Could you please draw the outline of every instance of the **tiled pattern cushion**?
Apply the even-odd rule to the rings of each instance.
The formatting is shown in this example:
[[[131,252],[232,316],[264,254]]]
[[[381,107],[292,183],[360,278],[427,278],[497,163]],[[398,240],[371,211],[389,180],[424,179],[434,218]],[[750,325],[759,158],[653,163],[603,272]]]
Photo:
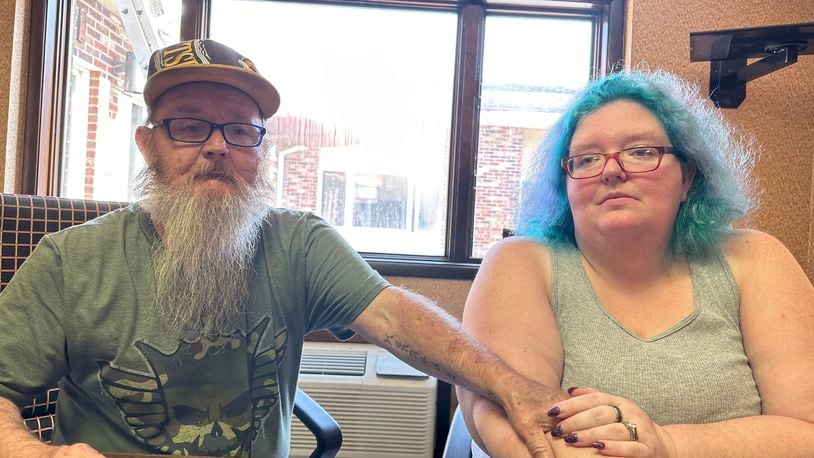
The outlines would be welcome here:
[[[110,202],[0,193],[0,220],[2,224],[2,251],[0,259],[0,291],[4,288],[43,236],[87,221],[119,208],[126,206],[128,202]],[[23,408],[22,414],[29,429],[44,441],[50,442],[54,426],[54,417],[58,388],[53,388],[35,396],[31,404]]]
[[[55,418],[56,402],[59,392],[59,388],[52,388],[44,392],[39,394],[34,397],[31,404],[24,407],[21,412],[22,416],[29,431],[38,436],[42,441],[50,443],[53,435]]]

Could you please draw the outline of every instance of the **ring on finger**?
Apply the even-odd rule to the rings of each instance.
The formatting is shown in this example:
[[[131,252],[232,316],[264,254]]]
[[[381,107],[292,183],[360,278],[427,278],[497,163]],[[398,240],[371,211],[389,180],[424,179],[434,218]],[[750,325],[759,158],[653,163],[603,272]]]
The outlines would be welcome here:
[[[623,420],[622,412],[621,411],[619,407],[615,405],[610,405],[610,407],[614,408],[616,412],[615,422],[617,423],[621,423]]]
[[[622,421],[624,422],[620,422],[623,424],[628,431],[630,436],[630,441],[638,441],[638,432],[636,423]]]

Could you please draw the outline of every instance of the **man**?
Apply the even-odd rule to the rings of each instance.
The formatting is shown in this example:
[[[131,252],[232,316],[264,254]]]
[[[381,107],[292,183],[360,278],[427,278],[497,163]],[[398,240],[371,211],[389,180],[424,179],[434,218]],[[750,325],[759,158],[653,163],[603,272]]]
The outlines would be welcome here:
[[[147,164],[139,187],[141,201],[89,223],[44,238],[0,297],[0,456],[101,456],[94,450],[267,457],[287,455],[292,408],[304,334],[318,329],[351,330],[386,348],[416,368],[484,395],[502,405],[531,450],[548,453],[546,409],[564,394],[522,377],[461,330],[459,323],[422,297],[392,286],[371,269],[325,222],[307,213],[270,208],[265,202],[271,188],[266,180],[268,160],[264,123],[280,106],[277,91],[245,57],[213,40],[192,40],[154,52],[143,96],[149,109],[148,123],[136,130],[136,141]],[[41,444],[23,429],[18,410],[34,393],[60,382],[55,445]]]

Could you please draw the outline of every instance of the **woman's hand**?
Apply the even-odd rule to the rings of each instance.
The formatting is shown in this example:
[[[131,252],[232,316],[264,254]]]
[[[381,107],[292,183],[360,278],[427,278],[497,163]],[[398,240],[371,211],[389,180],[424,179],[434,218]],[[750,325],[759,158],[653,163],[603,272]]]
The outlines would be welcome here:
[[[568,391],[573,397],[555,404],[549,411],[549,415],[561,420],[552,432],[553,436],[563,438],[565,442],[577,447],[594,447],[602,455],[633,457],[675,457],[676,453],[670,435],[660,426],[654,423],[644,411],[632,402],[622,397],[614,396],[587,388],[573,388]]]

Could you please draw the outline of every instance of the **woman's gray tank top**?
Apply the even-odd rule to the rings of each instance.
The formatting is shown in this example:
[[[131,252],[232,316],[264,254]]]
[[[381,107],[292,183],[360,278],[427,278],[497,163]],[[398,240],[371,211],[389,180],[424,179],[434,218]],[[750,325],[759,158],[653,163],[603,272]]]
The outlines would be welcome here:
[[[693,287],[694,309],[688,316],[663,333],[646,340],[640,339],[611,316],[599,301],[584,269],[579,251],[574,246],[557,246],[552,251],[552,308],[564,346],[564,362],[562,387],[583,386],[624,397],[636,403],[658,424],[705,423],[746,416],[760,415],[761,401],[744,349],[739,319],[739,292],[728,265],[720,252],[689,262]]]

